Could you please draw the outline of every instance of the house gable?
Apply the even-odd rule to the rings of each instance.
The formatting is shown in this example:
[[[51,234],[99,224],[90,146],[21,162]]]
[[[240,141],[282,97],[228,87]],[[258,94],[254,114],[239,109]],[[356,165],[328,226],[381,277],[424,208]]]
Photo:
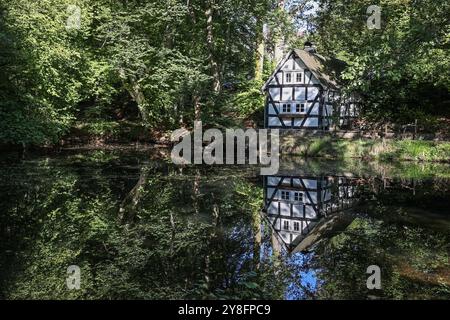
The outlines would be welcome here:
[[[298,54],[293,50],[278,64],[276,69],[264,85],[262,90],[265,91],[272,86],[279,86],[288,85],[305,84],[319,85],[321,84],[317,77],[304,62]],[[290,73],[291,81],[286,80]]]
[[[269,79],[263,86],[262,90],[266,91],[269,86],[286,85],[285,72],[304,72],[304,84],[320,84],[325,89],[338,90],[340,86],[337,79],[342,71],[345,67],[345,62],[334,58],[327,58],[320,55],[303,50],[297,49],[290,51],[286,56],[279,64]]]

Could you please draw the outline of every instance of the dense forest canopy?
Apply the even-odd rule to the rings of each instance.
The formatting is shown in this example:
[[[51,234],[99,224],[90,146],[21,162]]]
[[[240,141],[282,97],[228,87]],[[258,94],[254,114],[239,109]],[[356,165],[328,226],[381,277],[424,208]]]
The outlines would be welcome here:
[[[416,118],[429,125],[449,113],[449,57],[447,51],[449,42],[448,3],[425,0],[348,1],[270,0],[206,0],[124,0],[120,1],[96,0],[0,0],[0,142],[18,144],[55,143],[77,124],[94,123],[97,127],[130,119],[146,130],[168,131],[181,126],[190,127],[195,119],[217,126],[238,125],[237,119],[253,117],[260,120],[264,99],[260,91],[261,84],[276,65],[276,50],[302,47],[305,40],[314,41],[320,53],[340,57],[350,65],[343,76],[349,90],[358,92],[364,99],[364,118],[378,122],[408,123]],[[381,29],[368,30],[367,25],[367,7],[376,3],[382,8]]]

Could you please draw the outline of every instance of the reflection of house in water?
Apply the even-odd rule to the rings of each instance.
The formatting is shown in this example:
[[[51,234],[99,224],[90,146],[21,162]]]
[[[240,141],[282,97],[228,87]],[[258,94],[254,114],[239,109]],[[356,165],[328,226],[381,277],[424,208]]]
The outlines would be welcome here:
[[[309,177],[287,176],[265,176],[264,181],[264,195],[265,205],[263,211],[271,225],[279,241],[290,251],[304,251],[320,237],[345,221],[344,216],[336,214],[351,208],[357,201],[357,187],[356,180],[342,177]]]

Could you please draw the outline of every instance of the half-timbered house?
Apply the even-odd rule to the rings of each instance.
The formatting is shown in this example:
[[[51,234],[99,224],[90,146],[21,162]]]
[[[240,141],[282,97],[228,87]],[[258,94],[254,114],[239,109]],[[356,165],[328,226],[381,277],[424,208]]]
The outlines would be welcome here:
[[[268,220],[279,241],[289,251],[305,251],[317,238],[318,230],[323,230],[326,223],[329,230],[330,225],[342,220],[338,214],[353,207],[358,199],[357,186],[356,180],[343,177],[312,177],[290,176],[265,176],[264,181],[264,206],[263,213]]]
[[[357,115],[355,99],[348,98],[341,94],[341,86],[338,79],[340,74],[346,66],[345,62],[334,58],[327,58],[318,54],[311,43],[306,43],[303,50],[297,49],[291,50],[279,64],[273,73],[264,85],[262,90],[266,93],[265,120],[265,128],[328,130],[332,125],[343,126],[348,126]]]

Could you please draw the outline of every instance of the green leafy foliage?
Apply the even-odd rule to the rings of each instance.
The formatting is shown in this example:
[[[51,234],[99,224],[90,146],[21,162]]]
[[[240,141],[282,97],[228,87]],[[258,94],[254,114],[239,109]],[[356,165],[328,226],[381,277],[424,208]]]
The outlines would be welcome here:
[[[213,119],[220,113],[222,87],[214,88],[213,83],[234,83],[253,73],[255,41],[260,37],[259,27],[269,11],[272,1],[196,1],[164,0],[118,2],[114,1],[70,0],[14,1],[1,0],[0,5],[1,24],[0,35],[2,72],[0,79],[0,142],[32,144],[54,143],[64,135],[77,119],[96,122],[100,120],[116,120],[114,114],[129,114],[130,109],[136,110],[143,126],[156,130],[169,130],[180,125],[191,126],[195,118]],[[80,14],[79,28],[66,28],[73,14],[68,8],[73,5],[78,6]]]
[[[398,0],[378,1],[339,1],[319,0],[320,8],[314,22],[317,31],[312,35],[319,45],[319,51],[326,54],[337,55],[347,61],[349,65],[343,77],[347,82],[347,89],[360,94],[364,103],[364,114],[369,120],[404,124],[419,119],[425,129],[433,129],[428,127],[429,121],[437,117],[448,116],[450,111],[448,96],[450,84],[447,70],[450,66],[450,59],[448,54],[449,28],[447,16],[450,8],[448,2],[436,2],[431,0],[411,1]],[[381,9],[381,29],[369,29],[366,22],[369,17],[365,10],[371,5],[379,5]]]

